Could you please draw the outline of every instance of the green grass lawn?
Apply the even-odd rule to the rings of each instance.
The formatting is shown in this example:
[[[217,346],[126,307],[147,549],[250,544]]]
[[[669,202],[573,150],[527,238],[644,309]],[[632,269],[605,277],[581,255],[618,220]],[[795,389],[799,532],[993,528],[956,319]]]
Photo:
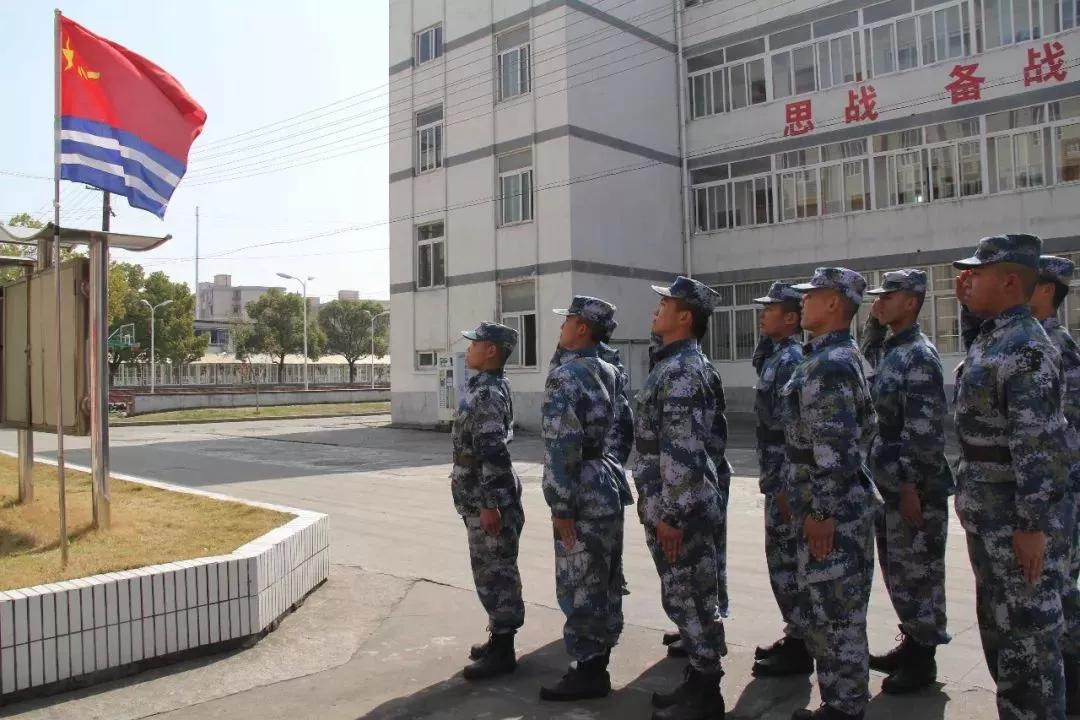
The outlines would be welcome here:
[[[234,420],[329,415],[338,415],[342,416],[380,414],[390,412],[390,402],[362,402],[272,406],[257,409],[253,407],[221,408],[206,408],[143,414],[131,417],[112,416],[109,424],[118,425],[149,421],[160,422],[208,421]]]

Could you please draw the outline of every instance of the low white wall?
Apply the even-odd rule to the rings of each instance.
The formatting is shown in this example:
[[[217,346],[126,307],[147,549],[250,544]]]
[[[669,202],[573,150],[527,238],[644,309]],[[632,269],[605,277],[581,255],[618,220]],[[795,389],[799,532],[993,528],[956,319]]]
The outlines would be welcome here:
[[[59,691],[96,682],[168,662],[170,656],[183,657],[201,649],[211,653],[215,646],[259,637],[318,585],[327,579],[330,565],[328,517],[324,514],[258,503],[246,503],[295,514],[296,518],[228,555],[171,563],[15,590],[0,592],[0,706],[13,697]],[[133,478],[123,478],[162,488],[240,502],[235,498]]]
[[[130,402],[129,413],[135,415],[174,410],[205,408],[252,407],[258,404],[262,406],[337,403],[372,402],[390,401],[390,390],[316,390],[308,391],[299,390],[295,391],[262,392],[257,395],[253,392],[152,394],[134,395]]]

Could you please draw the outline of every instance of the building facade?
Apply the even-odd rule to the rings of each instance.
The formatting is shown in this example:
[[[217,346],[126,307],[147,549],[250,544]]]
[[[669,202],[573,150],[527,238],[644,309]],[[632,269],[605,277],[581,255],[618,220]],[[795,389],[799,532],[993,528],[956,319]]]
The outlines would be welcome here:
[[[1080,69],[1080,10],[1072,0],[835,0],[685,0],[680,8],[671,2],[507,2],[493,18],[490,3],[414,1],[391,5],[391,124],[412,130],[391,146],[391,288],[395,322],[392,344],[396,418],[423,423],[438,395],[426,365],[457,349],[456,330],[486,318],[520,322],[527,340],[521,367],[512,371],[522,423],[533,426],[546,362],[557,335],[557,320],[547,312],[573,293],[598,294],[620,304],[620,338],[634,358],[646,333],[653,300],[646,281],[685,271],[717,288],[723,297],[705,346],[724,377],[731,407],[749,409],[755,377],[749,360],[757,340],[757,309],[751,302],[775,279],[806,279],[816,266],[839,264],[863,271],[872,284],[883,270],[916,265],[929,271],[933,283],[921,323],[952,369],[961,353],[951,262],[987,234],[1025,231],[1043,236],[1047,252],[1080,256]],[[1062,318],[1080,336],[1080,289],[1072,290]],[[538,352],[529,356],[530,332]]]
[[[274,288],[266,286],[232,286],[231,275],[220,274],[214,276],[213,282],[200,282],[198,287],[196,320],[201,320],[217,322],[244,321],[249,320],[246,309],[247,304],[256,300],[271,289],[286,291],[283,287]]]

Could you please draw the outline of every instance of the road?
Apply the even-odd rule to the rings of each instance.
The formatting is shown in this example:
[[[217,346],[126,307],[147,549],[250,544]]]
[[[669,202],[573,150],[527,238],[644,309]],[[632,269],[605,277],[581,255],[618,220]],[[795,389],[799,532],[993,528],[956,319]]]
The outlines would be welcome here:
[[[448,435],[390,428],[385,416],[111,429],[113,471],[326,513],[331,516],[332,578],[274,633],[250,650],[189,662],[94,688],[8,708],[26,718],[295,718],[648,718],[648,694],[677,682],[683,665],[663,658],[659,632],[670,626],[660,607],[658,580],[633,511],[627,514],[626,567],[631,590],[625,605],[627,628],[613,659],[612,674],[617,690],[610,699],[567,706],[540,704],[535,697],[538,684],[558,678],[566,662],[560,639],[562,617],[555,603],[551,533],[540,488],[542,446],[536,437],[520,433],[511,450],[524,482],[526,517],[520,560],[528,612],[518,649],[523,662],[513,677],[481,686],[465,684],[459,673],[468,645],[484,636],[485,619],[473,592],[462,523],[453,510],[448,491]],[[761,514],[750,428],[733,423],[731,459],[736,470],[729,511],[729,583],[732,606],[724,691],[731,718],[786,720],[793,709],[818,702],[816,687],[804,680],[752,681],[749,671],[754,646],[775,640],[781,625],[765,572]],[[995,716],[992,686],[984,665],[975,618],[973,581],[959,525],[952,523],[946,567],[950,625],[954,640],[938,652],[941,687],[908,700],[879,696],[881,676],[874,674],[868,719],[905,718],[963,720]],[[870,643],[878,653],[893,646],[897,622],[877,577],[870,608]],[[68,439],[69,463],[88,464],[85,439]],[[51,436],[36,437],[39,454],[52,457]],[[0,449],[15,449],[15,433],[0,433]]]

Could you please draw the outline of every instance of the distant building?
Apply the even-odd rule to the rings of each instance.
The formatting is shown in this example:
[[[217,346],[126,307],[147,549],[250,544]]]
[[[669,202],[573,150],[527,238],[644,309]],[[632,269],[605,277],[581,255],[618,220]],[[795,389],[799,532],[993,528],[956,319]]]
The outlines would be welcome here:
[[[222,274],[214,276],[213,282],[199,283],[196,308],[196,320],[219,321],[248,320],[246,309],[248,303],[255,301],[271,289],[286,290],[282,287],[258,286],[231,286],[231,275]],[[315,310],[318,307],[316,298]]]
[[[390,310],[390,301],[382,299],[364,298],[360,296],[360,291],[354,290],[339,290],[337,300],[343,301],[378,303],[385,310]]]

